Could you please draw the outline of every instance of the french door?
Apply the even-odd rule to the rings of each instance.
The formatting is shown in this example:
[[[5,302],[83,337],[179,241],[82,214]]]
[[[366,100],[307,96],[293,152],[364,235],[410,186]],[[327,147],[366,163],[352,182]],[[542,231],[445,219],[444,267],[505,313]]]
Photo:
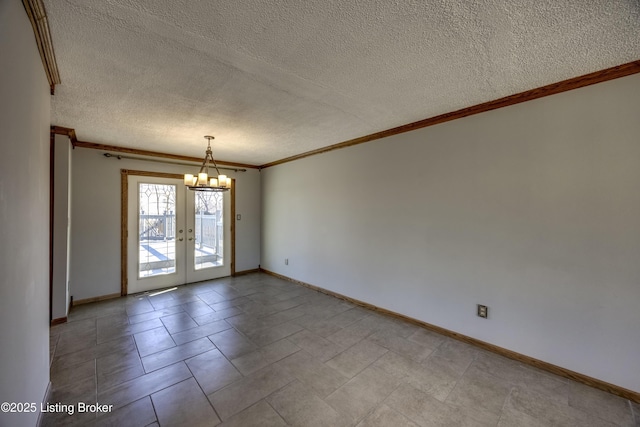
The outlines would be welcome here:
[[[148,176],[128,175],[127,196],[127,293],[135,293],[221,277],[229,276],[231,271],[230,236],[230,202],[229,192],[204,192],[187,190],[182,179]]]

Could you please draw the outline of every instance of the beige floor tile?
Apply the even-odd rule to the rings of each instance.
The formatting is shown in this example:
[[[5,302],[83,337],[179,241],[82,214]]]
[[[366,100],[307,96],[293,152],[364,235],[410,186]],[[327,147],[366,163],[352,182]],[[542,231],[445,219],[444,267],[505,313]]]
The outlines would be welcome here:
[[[228,300],[228,298],[223,296],[219,294],[213,290],[211,290],[211,291],[203,293],[198,294],[199,299],[203,301],[209,305],[214,304]]]
[[[326,337],[327,339],[344,348],[352,346],[371,334],[377,329],[369,322],[365,322],[366,319],[361,319],[353,324],[334,333]]]
[[[302,327],[293,323],[282,323],[271,327],[255,331],[251,331],[246,333],[248,339],[259,347],[263,347],[277,341],[287,337],[302,330]]]
[[[220,417],[223,421],[254,404],[295,379],[295,377],[284,369],[272,365],[231,384],[224,388],[209,395],[209,398]]]
[[[254,351],[258,349],[258,347],[244,336],[234,329],[228,329],[221,332],[209,336],[209,338],[224,355],[230,360]]]
[[[504,405],[505,401],[511,390],[511,386],[509,382],[495,376],[479,369],[472,367],[467,370],[446,399],[446,403],[456,406],[460,406],[472,409],[478,412],[487,412],[487,418],[491,418],[490,415],[495,415],[495,420],[497,421]]]
[[[160,319],[162,323],[170,334],[173,334],[199,326],[188,313],[184,312],[177,313],[162,317]]]
[[[234,365],[243,375],[247,375],[257,371],[300,350],[300,348],[286,339],[284,339],[268,345],[252,352],[231,360]]]
[[[375,312],[363,320],[370,323],[371,325],[375,326],[376,331],[386,332],[393,335],[403,338],[407,338],[412,335],[421,328],[414,324],[386,315]]]
[[[115,409],[135,401],[193,376],[184,362],[179,362],[175,364],[155,371],[125,382],[105,391],[101,391],[98,397],[100,403],[109,404],[113,404]]]
[[[119,338],[114,340],[99,344],[93,347],[75,352],[62,355],[63,356],[54,355],[54,359],[51,368],[53,372],[59,369],[63,369],[110,354],[116,354],[114,353],[124,354],[137,350],[132,336],[125,336],[127,337]]]
[[[123,301],[123,299],[114,299],[116,300],[106,301],[90,304],[85,304],[73,307],[73,310],[70,311],[68,315],[68,323],[72,323],[80,320],[93,319],[104,316],[117,315],[124,313],[126,314],[125,307],[126,305]]]
[[[634,415],[635,425],[635,427],[640,427],[640,403],[632,402],[630,402],[631,407]]]
[[[326,398],[325,401],[346,418],[349,422],[354,423],[358,421],[365,416],[393,392],[401,382],[378,368],[371,367],[366,369],[349,381]]]
[[[332,393],[349,380],[341,374],[304,351],[299,351],[277,362],[277,365],[294,375],[299,381],[312,388],[317,395],[323,398]]]
[[[56,370],[51,372],[50,380],[55,387],[60,388],[71,386],[83,380],[95,378],[96,372],[96,365],[95,360],[89,360],[83,363],[64,369]]]
[[[503,379],[513,385],[532,390],[538,391],[563,403],[567,404],[569,391],[568,380],[530,366],[526,366],[516,361],[491,353],[478,353],[477,357],[472,363],[471,367],[476,368]]]
[[[336,315],[331,318],[334,323],[342,328],[348,327],[354,323],[370,315],[371,313],[370,311],[360,307],[356,307],[343,311]]]
[[[42,426],[48,426],[73,425],[86,425],[91,423],[96,417],[96,413],[82,412],[77,412],[77,406],[79,402],[83,402],[87,404],[96,404],[96,387],[95,376],[90,376],[75,381],[71,381],[64,385],[60,386],[52,383],[50,396],[48,402],[55,405],[59,403],[68,407],[73,408],[64,412],[56,412],[46,413],[43,419]]]
[[[423,365],[391,351],[388,351],[372,365],[379,368],[388,374],[393,376],[411,385],[420,390],[433,396],[439,400],[444,401],[455,386],[461,375],[450,369],[445,365],[436,367]]]
[[[501,414],[497,427],[550,427],[559,426],[559,424],[555,424],[545,423],[539,419],[534,418],[524,413],[514,410],[509,407],[505,407]]]
[[[288,340],[292,342],[316,358],[324,362],[334,357],[345,349],[332,342],[314,333],[307,330],[302,330],[288,337]]]
[[[369,336],[367,340],[371,341],[396,353],[418,362],[425,360],[433,351],[433,349],[411,341],[386,330],[382,331],[379,331]]]
[[[164,326],[142,332],[133,335],[141,358],[151,354],[176,346],[176,344]]]
[[[60,334],[57,347],[56,356],[62,356],[66,354],[72,353],[91,348],[97,346],[97,333],[95,328],[93,329],[79,332],[73,331],[66,331]]]
[[[222,309],[210,313],[194,317],[193,319],[199,324],[197,325],[202,325],[216,321],[221,320],[235,316],[242,313],[241,309],[234,307]]]
[[[338,427],[342,425],[347,425],[347,420],[326,403],[311,390],[299,381],[294,381],[266,398],[267,402],[280,414],[289,425],[304,427],[313,427],[317,426]]]
[[[424,366],[412,360],[398,354],[392,351],[387,351],[371,365],[376,367],[388,374],[399,379],[404,382],[415,376],[417,372],[424,370]]]
[[[433,331],[424,328],[420,328],[412,334],[406,339],[417,343],[434,350],[438,348],[446,339],[446,337]]]
[[[403,415],[385,405],[381,405],[357,425],[357,427],[391,427],[389,426],[398,427],[419,427],[418,425]]]
[[[147,312],[150,312],[155,310],[154,306],[149,302],[148,298],[144,297],[139,297],[134,300],[128,303],[125,308],[128,316],[140,314]]]
[[[122,383],[145,374],[140,358],[136,350],[123,353],[115,353],[96,359],[96,368],[97,374],[98,392],[103,391]]]
[[[633,426],[634,423],[632,409],[627,400],[609,393],[573,381],[569,381],[569,405],[595,417],[610,421],[620,426]]]
[[[268,305],[268,309],[275,311],[273,312],[283,311],[291,308],[298,307],[305,303],[306,303],[306,298],[296,296],[289,299],[279,301]]]
[[[224,320],[220,320],[209,323],[184,331],[172,335],[173,340],[179,345],[187,342],[196,340],[219,332],[231,328],[231,326]]]
[[[215,426],[221,422],[206,396],[202,391],[195,379],[191,378],[150,395],[157,414],[159,423],[164,427],[168,427],[175,426],[204,427]]]
[[[147,373],[172,364],[192,357],[205,352],[215,349],[215,347],[211,341],[207,337],[193,341],[158,352],[142,358],[142,363],[144,368]]]
[[[132,324],[124,323],[126,324],[112,324],[108,323],[103,326],[99,324],[97,330],[97,343],[103,343],[115,339],[161,327],[164,325],[160,320],[156,318]]]
[[[429,358],[426,363],[422,363],[422,369],[416,370],[412,376],[406,381],[412,386],[422,391],[431,395],[437,399],[444,402],[455,387],[462,376],[462,372],[457,371],[455,366],[451,366],[445,363],[440,358]]]
[[[388,351],[388,350],[368,340],[364,340],[359,342],[333,358],[326,362],[328,366],[336,370],[348,378],[352,378]]]
[[[122,427],[126,426],[133,427],[141,427],[150,425],[156,421],[156,415],[150,398],[148,396],[109,413],[98,417],[96,421],[95,427]]]
[[[228,308],[234,307],[238,307],[243,304],[249,301],[246,297],[239,297],[234,299],[229,300],[225,300],[213,303],[208,301],[209,306],[217,311]]]
[[[186,360],[187,365],[202,389],[208,395],[242,378],[242,374],[227,360],[219,350],[215,349]]]
[[[407,384],[403,384],[394,391],[385,402],[391,408],[397,411],[421,426],[425,427],[474,426],[495,426],[498,420],[485,420],[478,414],[473,413],[473,411],[464,411],[459,408],[451,406],[436,399],[432,396],[422,392]]]
[[[284,427],[287,425],[277,412],[267,403],[263,399],[257,403],[233,416],[220,425],[220,427]]]
[[[95,331],[96,329],[96,321],[95,317],[90,317],[90,318],[71,321],[53,326],[50,329],[50,335],[60,335],[66,333],[81,333]],[[85,306],[84,309],[88,310],[90,307]]]
[[[468,344],[448,338],[423,362],[426,364],[445,364],[460,374],[464,373],[475,359],[480,350]]]
[[[158,319],[162,317],[181,312],[184,311],[182,307],[178,305],[162,309],[158,309],[154,311],[135,315],[129,316],[129,323],[133,324],[154,319]]]
[[[380,425],[541,427],[546,426],[640,426],[640,405],[576,383],[389,316],[384,315],[268,275],[257,273],[234,278],[230,277],[189,285],[155,296],[139,295],[73,307],[67,323],[50,327],[52,401],[115,403],[115,411],[95,419],[95,414],[43,414],[42,426],[74,425],[164,426],[175,421],[181,425],[216,424],[218,416],[225,420],[224,426],[275,426],[290,425]],[[165,412],[157,422],[156,411]]]
[[[526,415],[525,419],[533,419],[538,421],[539,425],[546,425],[566,427],[580,426],[581,427],[593,427],[597,426],[606,427],[614,427],[616,424],[594,416],[544,395],[544,394],[524,388],[514,388],[508,398],[503,412],[508,416],[517,418],[522,414]]]
[[[325,319],[322,315],[314,314],[307,314],[304,315],[291,321],[291,322],[299,325],[311,332],[325,338],[343,329],[330,319]]]
[[[191,317],[200,316],[207,314],[213,313],[215,311],[211,307],[202,300],[198,299],[197,301],[190,302],[183,304],[183,308]]]
[[[45,413],[42,418],[40,425],[40,427],[57,427],[61,426],[70,427],[82,427],[93,424],[96,418],[96,414],[87,412],[81,413],[75,412],[71,415],[64,412],[60,412],[58,413]]]
[[[192,295],[167,295],[163,298],[157,298],[162,296],[162,295],[151,297],[151,302],[153,306],[156,310],[169,308],[179,306],[182,311],[184,309],[183,305],[187,303],[192,302],[201,301],[198,296]]]

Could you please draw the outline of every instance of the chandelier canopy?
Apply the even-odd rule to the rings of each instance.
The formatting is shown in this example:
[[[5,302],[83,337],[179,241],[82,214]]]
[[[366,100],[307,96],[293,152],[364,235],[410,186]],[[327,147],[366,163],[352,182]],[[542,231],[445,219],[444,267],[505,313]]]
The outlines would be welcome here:
[[[197,175],[189,174],[184,174],[184,184],[191,190],[198,191],[221,192],[228,191],[231,187],[231,179],[225,175],[221,174],[212,155],[210,143],[214,137],[208,135],[203,137],[207,139],[208,143],[204,160]],[[212,164],[217,173],[217,178],[209,178],[209,165]]]

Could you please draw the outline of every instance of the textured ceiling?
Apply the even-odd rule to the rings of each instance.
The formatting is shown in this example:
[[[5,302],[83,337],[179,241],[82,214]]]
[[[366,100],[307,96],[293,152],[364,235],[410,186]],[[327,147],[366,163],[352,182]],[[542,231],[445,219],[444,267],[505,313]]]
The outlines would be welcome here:
[[[52,124],[76,129],[79,140],[202,157],[206,143],[202,135],[215,134],[213,149],[215,158],[251,164],[265,163],[609,67],[640,59],[640,0],[422,0],[341,1],[327,0],[190,1],[186,0],[44,0],[62,82],[52,100]]]

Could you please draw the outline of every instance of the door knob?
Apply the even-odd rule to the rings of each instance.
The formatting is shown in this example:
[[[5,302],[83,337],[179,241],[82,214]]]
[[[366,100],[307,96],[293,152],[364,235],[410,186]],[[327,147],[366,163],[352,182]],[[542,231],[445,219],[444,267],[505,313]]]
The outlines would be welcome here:
[[[189,229],[188,232],[190,233],[194,230],[191,229]]]
[[[181,229],[180,228],[179,233],[183,233],[183,230]]]
[[[183,241],[183,238],[182,237],[177,240],[182,241]]]
[[[191,237],[187,239],[190,241],[191,241],[194,239]]]

